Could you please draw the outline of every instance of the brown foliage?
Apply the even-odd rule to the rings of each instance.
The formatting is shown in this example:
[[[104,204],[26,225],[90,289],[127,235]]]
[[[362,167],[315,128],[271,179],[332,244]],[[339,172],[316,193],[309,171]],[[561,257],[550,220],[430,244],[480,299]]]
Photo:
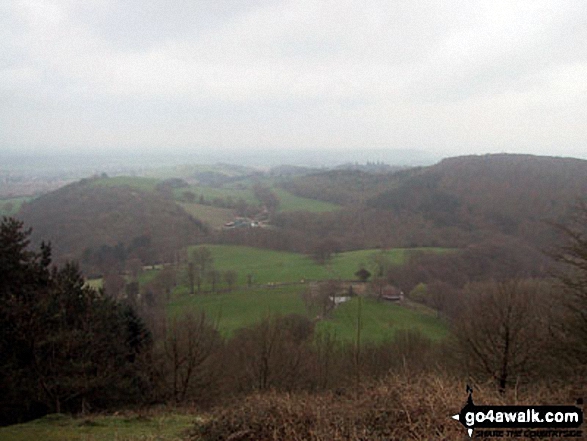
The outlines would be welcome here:
[[[98,273],[104,269],[89,257],[96,257],[103,247],[119,247],[127,254],[136,254],[145,263],[153,263],[163,260],[170,261],[174,252],[187,244],[195,243],[205,234],[205,228],[201,223],[194,221],[176,202],[164,198],[156,192],[147,192],[127,187],[112,187],[95,185],[92,180],[83,180],[42,196],[27,204],[18,215],[33,227],[32,243],[48,240],[55,244],[54,251],[57,262],[73,258],[78,259],[85,253],[86,265],[99,266]],[[106,267],[112,266],[109,262]]]
[[[168,325],[166,334],[159,343],[154,354],[159,372],[159,383],[157,392],[164,398],[176,403],[187,402],[207,403],[216,395],[218,376],[219,375],[217,356],[222,347],[222,340],[213,322],[203,314],[196,315],[187,314],[179,318],[173,318]]]
[[[584,366],[587,364],[587,218],[587,201],[583,200],[574,205],[570,218],[565,225],[555,225],[562,235],[561,244],[552,254],[561,267],[556,275],[565,296],[559,316],[561,325],[558,330],[559,341],[564,350],[562,355],[574,364],[578,363]]]
[[[190,435],[189,440],[217,441],[222,440],[242,441],[299,440],[331,441],[354,440],[449,440],[468,439],[462,426],[449,417],[458,413],[466,401],[465,382],[438,372],[414,376],[408,375],[391,375],[383,380],[362,388],[354,395],[342,395],[330,392],[312,395],[305,393],[289,394],[272,392],[255,394],[241,401],[235,401],[225,407],[214,410],[203,423],[197,425]],[[492,388],[481,384],[474,387],[476,404],[562,404],[575,402],[577,393],[570,386],[554,389],[537,385],[526,391],[518,390],[509,395],[501,396]]]
[[[546,355],[548,332],[547,314],[550,296],[549,287],[544,284],[529,280],[510,280],[506,282],[487,282],[467,285],[463,291],[462,299],[463,305],[459,314],[455,320],[453,329],[465,368],[472,374],[482,378],[492,379],[502,392],[516,383],[539,375]]]
[[[310,357],[308,345],[313,333],[313,323],[304,317],[292,314],[285,316],[266,317],[258,324],[242,329],[227,343],[224,356],[224,365],[226,372],[226,380],[224,385],[229,392],[240,392],[252,390],[264,390],[270,388],[277,388],[288,390],[300,387],[308,378],[308,368]]]

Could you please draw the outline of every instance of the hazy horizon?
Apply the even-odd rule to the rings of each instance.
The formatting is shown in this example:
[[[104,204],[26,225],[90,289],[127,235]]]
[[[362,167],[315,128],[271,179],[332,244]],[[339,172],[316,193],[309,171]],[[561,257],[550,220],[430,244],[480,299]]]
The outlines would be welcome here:
[[[371,2],[251,1],[148,2],[88,1],[55,0],[48,2],[6,0],[0,7],[0,125],[0,151],[29,152],[33,154],[83,152],[117,155],[121,152],[171,155],[206,155],[213,152],[235,155],[251,149],[270,157],[287,151],[320,152],[335,156],[340,152],[419,150],[433,158],[502,152],[587,158],[587,128],[583,116],[587,107],[587,89],[584,81],[587,71],[587,4],[580,1],[482,1],[473,3],[412,1],[408,2]]]

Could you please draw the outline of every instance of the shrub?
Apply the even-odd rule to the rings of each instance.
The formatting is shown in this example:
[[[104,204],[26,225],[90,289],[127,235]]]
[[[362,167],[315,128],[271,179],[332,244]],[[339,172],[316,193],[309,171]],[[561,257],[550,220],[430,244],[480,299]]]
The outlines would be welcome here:
[[[367,387],[360,388],[350,395],[330,392],[312,395],[305,393],[290,394],[271,392],[251,395],[244,400],[213,411],[204,422],[196,425],[188,435],[188,439],[210,441],[228,440],[235,441],[311,440],[316,441],[367,440],[453,440],[466,438],[464,429],[458,422],[451,419],[451,415],[459,412],[466,401],[465,381],[437,373],[428,373],[415,376],[403,375],[392,375]],[[586,390],[571,386],[552,388],[537,384],[526,390],[517,390],[503,396],[491,385],[474,385],[475,401],[479,404],[509,405],[522,404],[571,404]]]

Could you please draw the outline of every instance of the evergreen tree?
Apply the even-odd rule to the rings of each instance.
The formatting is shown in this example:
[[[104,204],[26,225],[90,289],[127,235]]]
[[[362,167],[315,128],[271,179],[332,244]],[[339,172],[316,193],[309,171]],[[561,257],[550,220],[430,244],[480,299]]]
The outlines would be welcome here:
[[[12,423],[36,417],[49,412],[75,412],[91,408],[103,408],[130,400],[137,400],[146,386],[142,380],[136,364],[139,357],[150,346],[150,335],[142,322],[130,307],[119,303],[86,285],[77,264],[67,263],[61,268],[50,268],[51,258],[50,246],[43,244],[38,252],[28,250],[30,229],[25,230],[21,222],[5,217],[0,224],[0,386],[0,424]]]

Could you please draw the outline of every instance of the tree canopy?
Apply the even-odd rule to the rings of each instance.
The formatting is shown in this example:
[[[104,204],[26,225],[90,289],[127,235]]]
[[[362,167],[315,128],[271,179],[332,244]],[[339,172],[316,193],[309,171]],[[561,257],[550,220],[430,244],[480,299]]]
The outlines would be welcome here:
[[[99,409],[114,401],[119,403],[127,399],[135,399],[145,385],[133,367],[150,343],[150,334],[134,311],[86,285],[76,264],[68,263],[61,267],[51,266],[51,246],[43,243],[38,251],[29,250],[30,229],[24,229],[23,222],[4,217],[0,224],[0,337],[0,411],[0,423],[13,423],[42,415],[49,412],[79,411],[85,408]]]

